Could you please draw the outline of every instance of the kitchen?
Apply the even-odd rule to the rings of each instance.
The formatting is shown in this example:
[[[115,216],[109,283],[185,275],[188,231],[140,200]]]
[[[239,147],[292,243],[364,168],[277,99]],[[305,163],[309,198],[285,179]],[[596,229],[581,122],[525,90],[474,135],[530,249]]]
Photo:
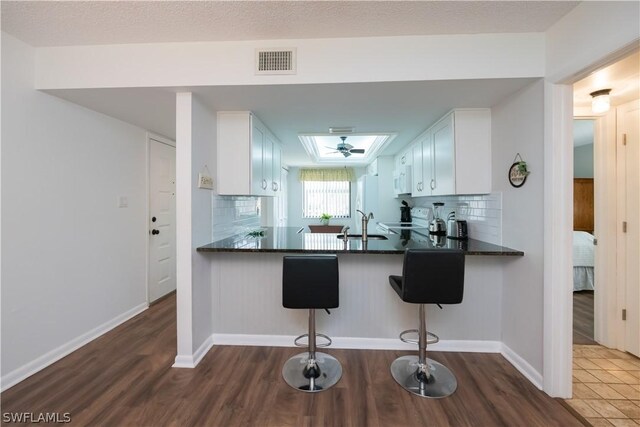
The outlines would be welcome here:
[[[367,41],[350,40],[342,49],[339,41],[321,49],[307,40],[297,43],[299,52],[326,52],[318,57],[300,55],[300,77],[267,76],[256,85],[256,75],[234,73],[240,63],[231,61],[211,61],[205,68],[195,67],[192,75],[184,76],[178,72],[188,58],[154,62],[155,55],[142,46],[94,47],[89,59],[76,47],[40,48],[38,54],[37,88],[112,116],[135,121],[137,111],[156,111],[159,124],[135,123],[143,129],[155,129],[168,136],[166,117],[177,116],[179,257],[178,262],[178,364],[195,366],[218,333],[295,335],[292,323],[281,329],[277,323],[270,325],[243,324],[225,325],[235,318],[218,318],[213,305],[222,303],[216,293],[229,291],[216,286],[214,278],[218,273],[210,260],[220,256],[231,267],[235,256],[251,257],[256,268],[262,266],[276,278],[277,254],[201,254],[193,251],[232,232],[234,223],[211,223],[211,210],[241,208],[248,213],[251,200],[211,199],[210,192],[192,187],[192,178],[208,168],[215,177],[216,153],[209,148],[217,133],[204,124],[216,122],[211,111],[252,110],[283,142],[290,141],[279,129],[278,121],[299,114],[314,118],[312,93],[296,93],[310,111],[289,111],[286,115],[278,113],[278,103],[292,87],[315,83],[315,97],[327,90],[336,104],[346,102],[341,86],[346,81],[374,80],[379,82],[402,80],[427,81],[425,91],[405,90],[405,97],[415,103],[398,115],[409,124],[373,127],[338,114],[317,127],[305,125],[285,132],[326,132],[329,126],[352,126],[359,130],[406,132],[410,135],[396,137],[397,147],[378,160],[378,181],[395,153],[453,108],[491,108],[491,179],[491,196],[480,201],[500,212],[499,234],[485,230],[495,243],[523,251],[526,256],[507,258],[471,256],[472,276],[470,302],[477,306],[437,313],[434,326],[442,327],[442,337],[482,342],[500,352],[505,344],[518,357],[513,357],[535,385],[543,385],[543,289],[546,254],[542,234],[530,230],[543,230],[545,206],[549,206],[546,168],[545,147],[552,142],[545,132],[548,83],[541,79],[553,72],[560,73],[562,67],[545,62],[545,37],[534,35],[507,36],[461,36],[446,55],[428,40],[417,55],[415,49],[401,49],[402,40],[384,40],[396,63],[404,61],[405,69],[357,54]],[[387,297],[364,287],[398,271],[398,255],[346,255],[343,264],[348,273],[341,279],[361,295],[368,295],[380,305]],[[268,99],[215,105],[221,97],[206,97],[206,91],[219,95],[226,89],[206,89],[212,81],[227,85],[237,98],[244,96],[241,92],[268,91],[279,85],[279,93]],[[349,319],[355,312],[341,314],[343,323],[332,317],[331,335],[347,337],[346,324],[353,324],[362,338],[385,338],[397,335],[396,327],[381,331],[380,337],[367,331],[362,319]],[[519,152],[533,171],[521,189],[510,187],[506,172]],[[435,110],[415,106],[421,101],[447,93],[456,93],[457,87],[463,95],[479,94],[476,100],[457,99]],[[224,51],[252,69],[253,44],[237,43],[237,48]],[[387,212],[376,213],[376,221],[398,221],[401,200],[393,197]],[[325,56],[327,50],[353,59],[353,67],[328,67],[335,62]],[[456,196],[431,200],[422,195],[411,202],[416,206],[429,206],[434,201],[471,203]],[[365,110],[389,103],[376,98],[372,101],[363,92],[355,109]],[[401,324],[413,322],[411,316],[397,307],[382,307]],[[374,260],[378,267],[360,276],[357,256]],[[144,57],[136,66],[168,70],[162,73],[131,68],[130,57]],[[499,86],[514,84],[494,97],[493,79],[503,80]],[[279,307],[272,292],[261,310]],[[470,237],[480,238],[479,231],[468,217]],[[468,331],[459,330],[474,318],[482,319]],[[205,47],[219,53],[218,46],[200,46],[185,54],[190,55]],[[477,299],[481,284],[486,286],[487,295]],[[290,172],[288,179],[290,194],[296,174]],[[135,79],[141,75],[155,76],[142,82]],[[473,90],[464,91],[466,82],[473,82]],[[376,40],[369,47],[378,50],[381,40]],[[431,55],[442,55],[438,61],[427,61]],[[381,115],[369,110],[367,115],[379,119]],[[424,66],[411,67],[419,57]],[[275,290],[271,282],[264,293]],[[210,57],[209,50],[197,58]],[[216,235],[216,225],[225,231]],[[483,61],[478,61],[478,52],[482,52]],[[545,382],[554,375],[544,374]],[[391,187],[393,179],[383,181]],[[291,213],[287,222],[294,224]]]
[[[303,219],[301,171],[314,168],[313,158],[306,153],[298,138],[300,133],[318,134],[327,131],[335,117],[355,123],[358,130],[367,131],[365,121],[376,123],[381,132],[402,134],[393,139],[397,153],[378,156],[373,163],[377,176],[370,174],[372,167],[340,154],[321,166],[333,172],[345,163],[356,170],[351,183],[353,202],[349,219],[332,219],[331,224],[351,227],[350,233],[361,233],[360,216],[356,211],[358,181],[377,180],[378,207],[373,211],[374,219],[369,220],[368,233],[377,233],[376,222],[398,222],[402,200],[428,207],[434,202],[446,202],[445,209],[456,209],[458,204],[465,204],[459,215],[468,215],[471,238],[466,273],[465,299],[462,305],[444,310],[428,310],[431,325],[443,338],[433,349],[456,351],[499,352],[518,363],[515,353],[501,344],[502,317],[503,267],[527,260],[526,252],[501,247],[502,194],[491,189],[509,186],[505,171],[512,162],[506,162],[497,174],[491,167],[496,158],[507,157],[489,135],[504,125],[499,117],[492,120],[490,106],[503,103],[513,97],[529,97],[541,89],[541,83],[526,78],[494,81],[436,82],[341,85],[323,87],[328,105],[334,102],[333,95],[346,104],[338,110],[318,102],[302,117],[296,111],[302,109],[295,100],[286,111],[283,100],[274,108],[261,110],[269,119],[245,112],[227,113],[216,108],[217,140],[225,146],[216,150],[218,174],[215,178],[218,191],[231,195],[213,197],[245,203],[251,191],[277,193],[276,188],[286,188],[288,231],[284,232],[268,226],[282,223],[275,218],[219,237],[200,245],[198,258],[210,268],[213,322],[213,333],[194,354],[195,359],[203,357],[212,345],[290,345],[301,326],[298,313],[282,309],[280,302],[282,255],[288,252],[340,253],[341,307],[328,316],[319,316],[318,325],[332,338],[334,347],[371,349],[412,348],[397,340],[397,332],[414,324],[414,314],[388,292],[387,276],[400,272],[403,250],[414,245],[430,244],[428,236],[414,233],[409,242],[391,234],[386,241],[369,241],[364,249],[357,239],[350,240],[347,249],[334,233],[309,233],[308,225],[320,225],[320,218]],[[461,162],[473,160],[473,173],[457,174],[457,187],[472,186],[471,194],[428,196],[396,195],[393,189],[394,168],[418,141],[421,152],[425,133],[439,122],[438,111],[443,109],[445,119],[453,107],[458,126],[471,126],[464,121],[472,117],[474,126],[465,131],[473,138],[457,141]],[[258,123],[264,135],[282,135],[281,155],[269,155],[289,167],[286,187],[281,182],[267,183],[250,175],[247,159],[257,157],[250,154],[252,121]],[[404,128],[398,124],[384,125],[393,119],[367,110],[378,98],[387,105],[396,105],[413,98],[415,105],[404,106],[399,116],[410,118]],[[259,88],[258,92],[280,91],[289,94],[292,100],[310,98],[307,93],[317,88]],[[254,198],[260,210],[272,212],[280,196]],[[439,236],[439,244],[461,246],[467,243]],[[541,384],[526,363],[521,369],[534,383]],[[177,357],[176,366],[189,366],[194,360]],[[490,247],[475,251],[478,240]],[[288,124],[284,132],[277,132],[279,122]],[[249,232],[262,230],[265,235],[252,237]],[[534,179],[525,190],[537,187]],[[326,120],[321,116],[325,110],[331,112]],[[464,137],[465,129],[459,127],[457,133]],[[467,156],[459,147],[466,143]],[[233,126],[224,123],[231,115]],[[261,163],[262,172],[272,169]],[[424,116],[435,117],[430,124]],[[298,120],[312,122],[300,126]],[[275,116],[274,109],[285,114]],[[431,101],[433,109],[424,106]],[[276,99],[275,95],[260,98]]]

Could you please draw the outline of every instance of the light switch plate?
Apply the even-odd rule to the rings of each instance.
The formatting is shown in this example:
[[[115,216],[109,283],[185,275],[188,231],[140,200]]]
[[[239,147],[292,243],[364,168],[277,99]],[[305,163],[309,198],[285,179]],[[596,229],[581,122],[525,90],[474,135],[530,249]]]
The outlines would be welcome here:
[[[198,188],[207,189],[213,190],[213,178],[205,174],[200,173],[198,179]]]
[[[118,199],[118,208],[127,208],[128,206],[128,198],[125,196],[119,196]]]

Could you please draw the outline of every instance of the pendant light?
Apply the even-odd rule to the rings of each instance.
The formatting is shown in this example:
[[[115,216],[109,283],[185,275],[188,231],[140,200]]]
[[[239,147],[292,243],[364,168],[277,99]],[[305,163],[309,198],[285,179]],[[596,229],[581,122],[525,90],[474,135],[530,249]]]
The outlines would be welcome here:
[[[611,89],[600,89],[589,94],[592,96],[592,111],[597,114],[607,112],[610,108],[610,95]]]

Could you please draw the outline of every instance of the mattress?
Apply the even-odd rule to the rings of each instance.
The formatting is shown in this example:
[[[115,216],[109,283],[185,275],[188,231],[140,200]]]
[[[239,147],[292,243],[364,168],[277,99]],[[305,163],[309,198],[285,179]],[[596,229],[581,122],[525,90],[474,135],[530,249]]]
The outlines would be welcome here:
[[[574,231],[573,234],[573,286],[574,291],[590,290],[594,290],[595,286],[594,279],[594,236],[589,233],[581,231]]]

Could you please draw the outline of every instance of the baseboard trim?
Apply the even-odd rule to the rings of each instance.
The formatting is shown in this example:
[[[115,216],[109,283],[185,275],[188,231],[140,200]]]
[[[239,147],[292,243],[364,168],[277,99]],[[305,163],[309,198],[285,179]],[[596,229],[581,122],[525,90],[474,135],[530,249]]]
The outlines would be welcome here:
[[[505,344],[499,341],[465,340],[445,340],[429,346],[431,351],[452,352],[497,353],[501,355],[536,387],[542,391],[542,376],[524,359]],[[194,368],[211,348],[215,345],[288,347],[293,347],[295,336],[275,335],[227,334],[220,334],[216,333],[209,337],[192,356],[177,356],[173,366],[181,368]],[[387,350],[416,350],[416,345],[404,343],[397,338],[375,338],[334,337],[331,348],[342,349]]]
[[[213,335],[207,338],[194,353],[192,356],[186,355],[177,355],[173,364],[172,367],[179,368],[195,368],[211,348],[214,344]]]
[[[224,334],[212,334],[213,345],[236,345],[259,346],[288,347],[292,347],[295,336],[273,335]],[[331,348],[344,349],[394,350],[416,350],[416,345],[404,343],[397,338],[365,338],[343,337],[332,337],[333,342]],[[455,352],[470,352],[493,353],[500,353],[502,348],[502,343],[497,341],[446,340],[429,346],[432,351]]]
[[[5,391],[34,374],[63,358],[83,346],[113,329],[144,311],[148,308],[147,302],[140,304],[91,330],[50,351],[30,362],[8,373],[0,378],[0,390]]]
[[[541,391],[543,388],[543,376],[525,360],[508,346],[502,342],[502,348],[501,355],[508,361],[524,376],[535,386]]]
[[[443,340],[428,347],[431,351],[454,352],[495,353],[500,354],[534,385],[542,391],[542,376],[528,362],[506,345],[499,341],[465,340]],[[225,334],[212,334],[212,345],[262,346],[285,347],[292,347],[295,336],[273,335]],[[346,349],[393,350],[416,350],[416,345],[404,343],[398,339],[373,338],[334,337],[331,348]]]

